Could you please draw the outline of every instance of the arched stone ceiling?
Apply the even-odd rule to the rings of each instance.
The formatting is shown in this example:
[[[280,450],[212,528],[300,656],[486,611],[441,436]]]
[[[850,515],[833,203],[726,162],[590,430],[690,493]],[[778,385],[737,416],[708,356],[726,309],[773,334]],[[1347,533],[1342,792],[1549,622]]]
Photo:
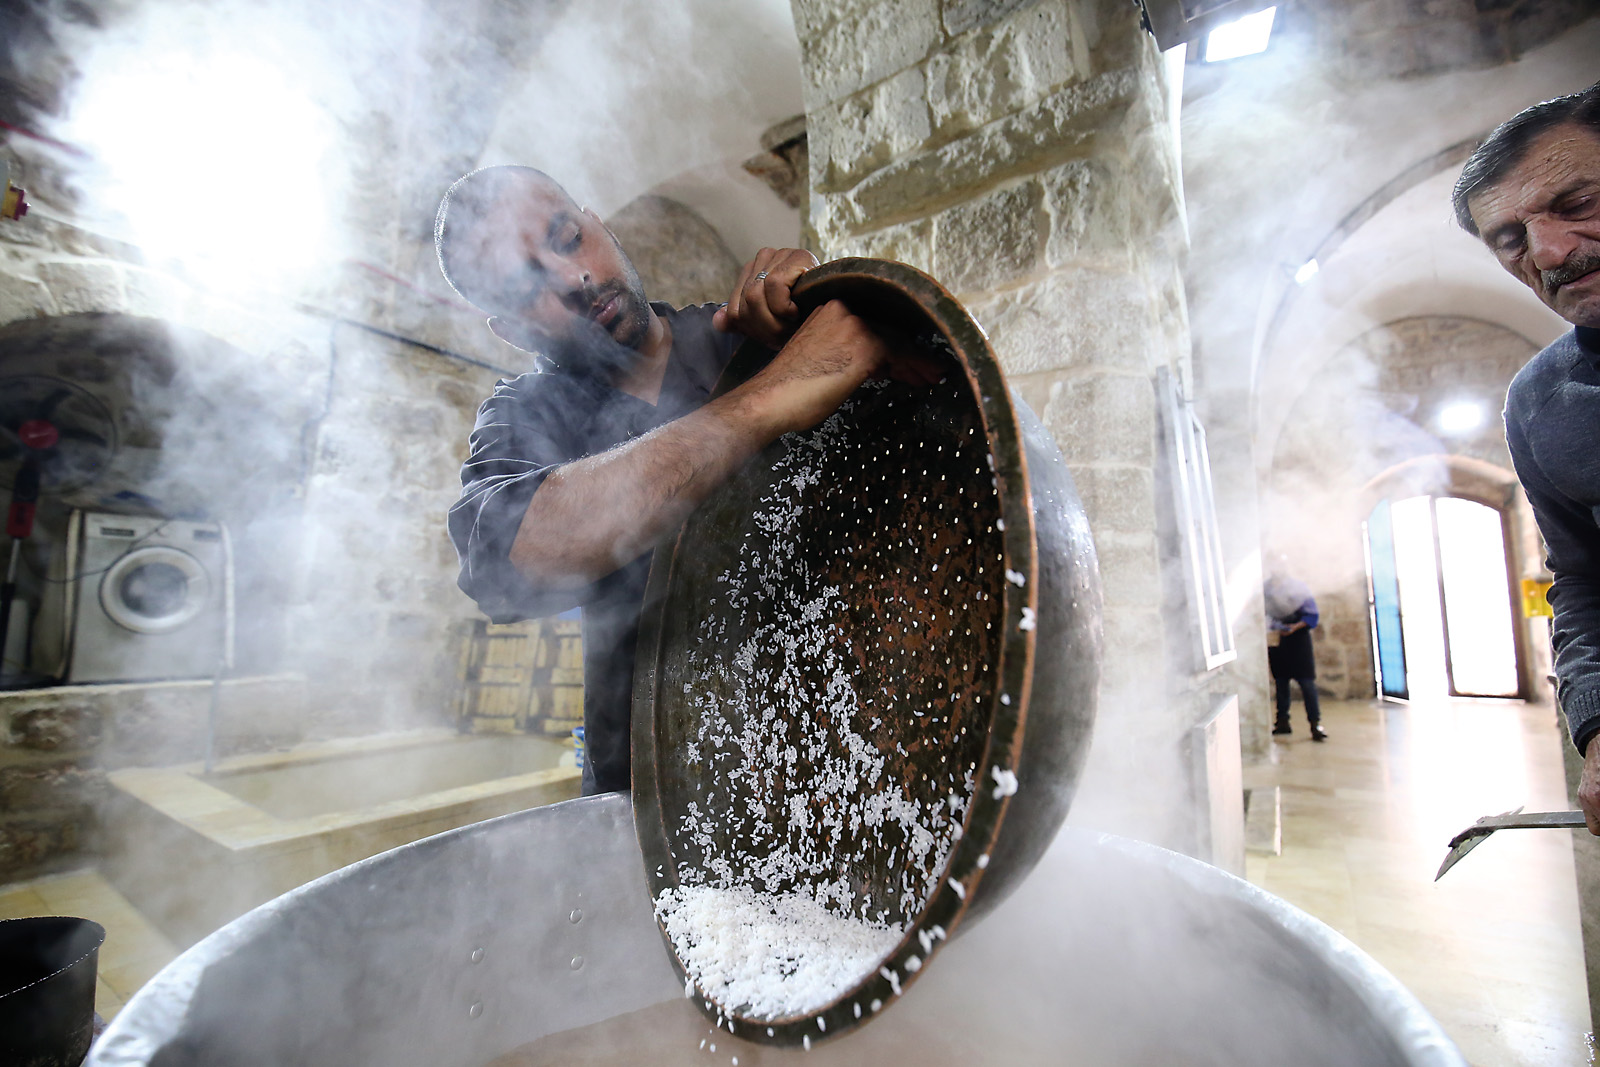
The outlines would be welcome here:
[[[1294,298],[1270,342],[1261,370],[1258,441],[1275,442],[1289,411],[1320,370],[1342,348],[1376,326],[1415,316],[1460,316],[1500,325],[1542,348],[1569,327],[1530,292],[1501,269],[1480,243],[1455,226],[1448,201],[1458,168],[1450,167],[1424,180],[1391,201],[1342,243]]]

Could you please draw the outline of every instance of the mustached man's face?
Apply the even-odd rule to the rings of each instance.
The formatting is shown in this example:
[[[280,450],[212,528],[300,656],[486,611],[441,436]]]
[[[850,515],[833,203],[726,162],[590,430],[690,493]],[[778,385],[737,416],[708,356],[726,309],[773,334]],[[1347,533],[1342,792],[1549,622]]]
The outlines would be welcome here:
[[[517,346],[544,353],[568,369],[611,376],[629,366],[639,345],[646,340],[652,315],[638,274],[619,244],[593,212],[579,208],[560,188],[531,178],[502,194],[491,211],[473,224],[461,243],[459,254],[463,288],[470,300],[496,317],[495,331]]]
[[[1574,325],[1600,327],[1600,134],[1573,123],[1550,129],[1533,142],[1525,158],[1494,185],[1472,196],[1467,204],[1483,240],[1504,268],[1525,284],[1550,308]]]

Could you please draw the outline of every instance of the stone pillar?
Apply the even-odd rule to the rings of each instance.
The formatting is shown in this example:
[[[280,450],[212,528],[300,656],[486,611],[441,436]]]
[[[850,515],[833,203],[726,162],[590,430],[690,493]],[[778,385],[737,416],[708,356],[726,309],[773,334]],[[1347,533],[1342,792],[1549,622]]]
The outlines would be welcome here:
[[[1012,383],[1052,430],[1077,480],[1100,555],[1106,591],[1106,659],[1097,736],[1073,821],[1192,849],[1191,797],[1205,792],[1190,779],[1184,737],[1214,700],[1162,606],[1181,585],[1181,561],[1158,542],[1158,520],[1169,493],[1159,474],[1163,448],[1154,378],[1163,367],[1189,387],[1188,334],[1180,265],[1187,238],[1160,54],[1126,0],[793,0],[801,48],[811,159],[811,211],[823,258],[863,255],[900,260],[923,269],[952,289],[986,329]]]

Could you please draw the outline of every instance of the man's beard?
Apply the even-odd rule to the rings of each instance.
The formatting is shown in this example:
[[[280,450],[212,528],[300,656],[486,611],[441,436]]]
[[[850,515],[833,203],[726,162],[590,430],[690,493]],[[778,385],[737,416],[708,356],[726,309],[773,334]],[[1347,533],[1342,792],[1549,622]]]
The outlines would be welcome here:
[[[1559,267],[1540,273],[1540,281],[1547,299],[1554,300],[1560,287],[1585,275],[1600,269],[1600,251],[1580,250],[1575,252]]]
[[[573,314],[565,337],[545,337],[541,352],[564,372],[574,376],[614,384],[634,369],[642,357],[636,345],[643,342],[649,326],[649,306],[636,294],[621,284],[585,293],[589,307],[602,303],[620,294],[623,298],[611,330],[586,316]]]

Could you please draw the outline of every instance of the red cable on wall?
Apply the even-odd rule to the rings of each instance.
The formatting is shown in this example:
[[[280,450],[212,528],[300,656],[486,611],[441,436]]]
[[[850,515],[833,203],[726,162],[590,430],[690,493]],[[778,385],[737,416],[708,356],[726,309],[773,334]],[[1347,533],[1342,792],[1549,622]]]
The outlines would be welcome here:
[[[51,146],[72,155],[82,158],[88,158],[90,154],[78,147],[49,136],[0,120],[0,128],[23,136]]]

